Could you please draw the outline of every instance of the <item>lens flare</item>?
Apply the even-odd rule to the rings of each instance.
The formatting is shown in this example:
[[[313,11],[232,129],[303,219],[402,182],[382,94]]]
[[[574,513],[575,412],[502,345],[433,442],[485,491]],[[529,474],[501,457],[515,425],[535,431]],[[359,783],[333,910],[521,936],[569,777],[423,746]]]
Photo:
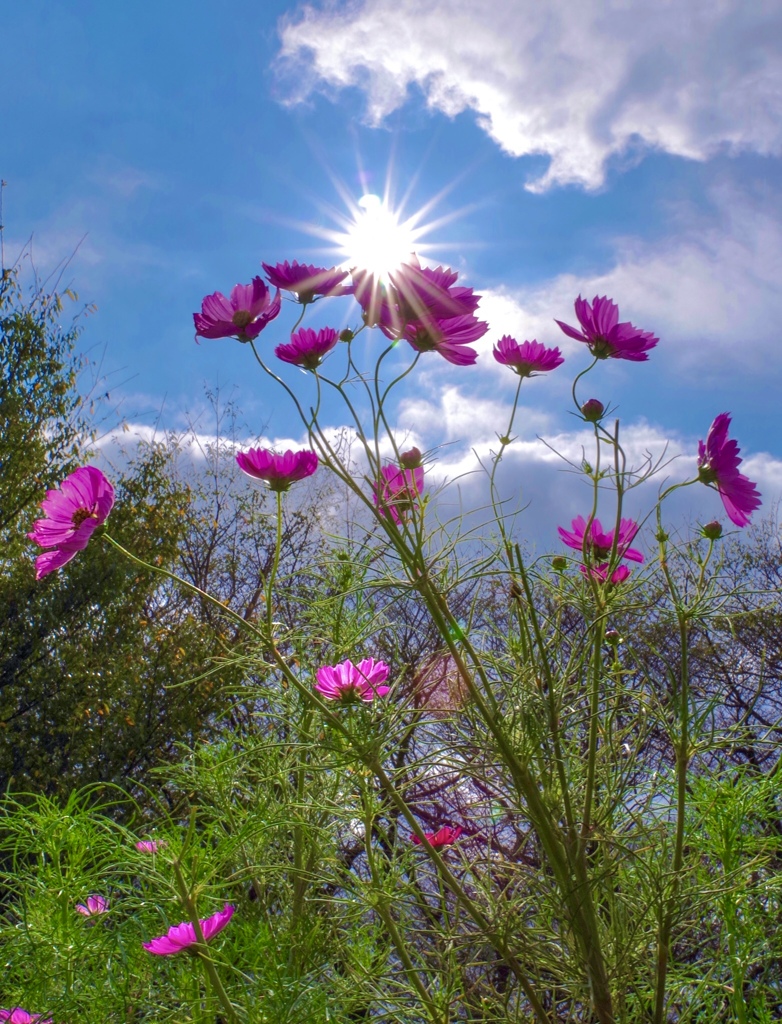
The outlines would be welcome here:
[[[413,227],[413,218],[404,221],[377,195],[365,194],[358,201],[353,223],[348,226],[340,243],[345,265],[365,270],[381,280],[385,278],[395,269],[410,258],[416,247],[416,241],[420,232]]]

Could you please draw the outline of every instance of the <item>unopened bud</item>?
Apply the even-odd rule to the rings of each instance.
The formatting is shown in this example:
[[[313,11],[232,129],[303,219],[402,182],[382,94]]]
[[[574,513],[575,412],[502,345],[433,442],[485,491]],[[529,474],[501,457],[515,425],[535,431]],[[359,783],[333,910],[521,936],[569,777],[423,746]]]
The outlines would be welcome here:
[[[618,645],[621,641],[621,637],[617,629],[607,629],[605,633],[605,639],[607,643],[613,646]]]
[[[701,532],[704,537],[710,540],[714,540],[719,539],[722,535],[723,530],[721,522],[715,520],[708,523],[703,526]]]
[[[552,568],[556,571],[561,572],[567,568],[567,559],[563,556],[559,555],[553,557],[552,562]]]
[[[423,459],[421,451],[416,446],[409,450],[400,454],[399,459],[401,467],[407,469],[415,469],[423,465]]]
[[[339,335],[339,340],[343,342],[349,342],[353,340],[354,336],[354,332],[351,330],[346,328],[341,331]]]
[[[603,417],[605,410],[604,404],[595,398],[591,398],[584,403],[581,407],[581,412],[587,422],[597,422]]]

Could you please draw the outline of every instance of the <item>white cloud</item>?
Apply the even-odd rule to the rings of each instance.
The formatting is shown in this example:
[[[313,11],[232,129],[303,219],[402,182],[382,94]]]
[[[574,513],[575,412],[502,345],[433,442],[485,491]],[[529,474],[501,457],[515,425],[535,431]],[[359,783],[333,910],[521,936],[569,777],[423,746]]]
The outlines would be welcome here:
[[[554,184],[575,183],[592,189],[602,184],[608,159],[647,147],[694,159],[704,160],[718,151],[775,154],[782,152],[782,120],[777,116],[782,90],[782,10],[776,0],[545,0],[502,0],[488,10],[472,0],[356,0],[317,7],[309,4],[282,21],[280,63],[294,84],[292,99],[302,99],[314,89],[356,86],[366,91],[368,120],[375,125],[406,102],[413,86],[421,90],[429,107],[452,116],[471,109],[490,138],[513,157],[544,153],[552,161],[546,173],[528,186],[540,191]]]

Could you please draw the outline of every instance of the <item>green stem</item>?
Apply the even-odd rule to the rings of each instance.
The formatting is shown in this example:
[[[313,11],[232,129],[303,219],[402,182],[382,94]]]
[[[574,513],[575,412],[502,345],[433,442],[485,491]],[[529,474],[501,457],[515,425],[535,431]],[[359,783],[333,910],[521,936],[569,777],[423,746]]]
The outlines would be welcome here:
[[[683,863],[687,790],[687,778],[690,754],[689,723],[689,660],[688,656],[689,628],[688,615],[671,574],[667,561],[666,536],[662,528],[661,509],[658,502],[657,511],[660,563],[673,599],[677,618],[681,651],[678,700],[679,704],[679,736],[674,743],[676,780],[676,817],[675,840],[670,891],[664,903],[660,917],[657,946],[656,984],[654,1024],[663,1024],[666,1001],[665,997],[673,918]]]
[[[495,483],[497,469],[503,456],[504,450],[512,442],[511,433],[517,410],[521,387],[524,378],[519,376],[510,416],[508,427],[504,435],[499,437],[500,449],[494,459],[490,476],[490,492],[495,510],[497,521],[503,538],[508,544],[505,532],[503,519],[497,508],[498,498]]]
[[[299,816],[304,803],[306,776],[306,769],[304,764],[300,764],[296,770],[296,788],[297,800],[296,819],[293,830],[294,854],[292,916],[292,929],[295,935],[297,924],[302,913],[308,881],[304,866],[305,857],[304,842],[304,830]],[[301,731],[304,739],[308,739],[312,710],[309,705],[305,712]]]
[[[590,364],[575,377],[572,386],[571,392],[574,403],[580,413],[581,405],[578,401],[576,393],[576,389],[578,384],[581,379],[592,370],[598,361],[597,357],[594,357],[592,363]]]
[[[587,767],[587,777],[580,840],[580,856],[584,856],[585,849],[591,828],[592,812],[595,789],[597,752],[599,729],[599,712],[600,680],[602,667],[601,650],[602,618],[593,628],[593,638],[592,665],[589,702],[590,710]]]

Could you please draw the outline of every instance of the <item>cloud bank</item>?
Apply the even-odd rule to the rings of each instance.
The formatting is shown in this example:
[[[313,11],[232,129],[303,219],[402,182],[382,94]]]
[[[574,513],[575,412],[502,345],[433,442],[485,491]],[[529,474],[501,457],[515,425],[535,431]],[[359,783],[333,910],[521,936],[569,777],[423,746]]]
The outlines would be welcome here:
[[[291,100],[302,100],[315,89],[337,90],[355,86],[366,92],[368,121],[375,126],[419,90],[429,107],[451,117],[471,110],[486,133],[510,156],[545,155],[551,159],[547,172],[527,186],[540,192],[553,185],[576,184],[592,190],[602,184],[610,158],[632,155],[649,148],[701,161],[721,151],[776,155],[782,153],[782,121],[778,116],[782,85],[782,9],[776,0],[594,0],[505,0],[492,6],[490,16],[473,0],[345,0],[320,6],[308,4],[282,21],[280,63],[292,85]]]

